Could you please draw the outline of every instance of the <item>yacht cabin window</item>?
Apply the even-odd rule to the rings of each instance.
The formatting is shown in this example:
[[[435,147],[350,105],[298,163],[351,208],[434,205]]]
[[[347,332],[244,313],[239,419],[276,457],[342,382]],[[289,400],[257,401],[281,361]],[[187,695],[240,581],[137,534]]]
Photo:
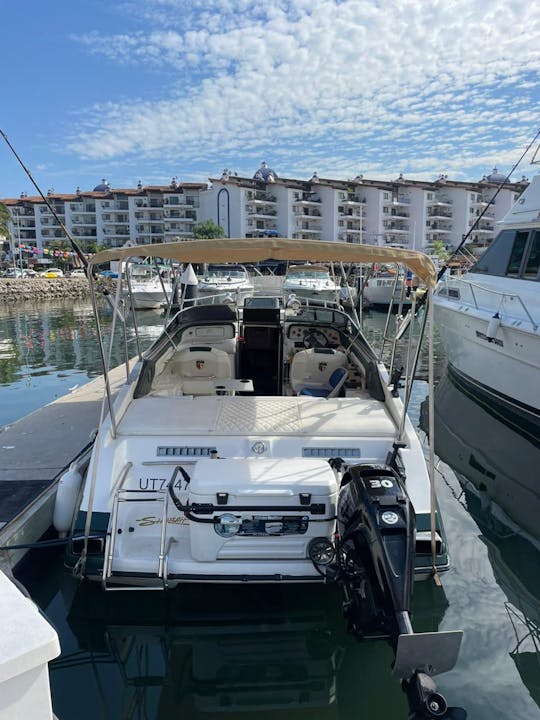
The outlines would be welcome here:
[[[530,248],[523,273],[523,277],[529,279],[533,280],[538,278],[540,266],[540,230],[537,230],[534,234],[531,243]]]
[[[521,231],[516,232],[508,265],[506,275],[512,277],[518,277],[520,273],[520,270],[529,233],[528,231]]]
[[[500,232],[500,233],[478,261],[469,272],[505,277],[520,277],[531,280],[539,280],[538,272],[540,260],[540,231],[532,232],[528,230],[507,229]]]

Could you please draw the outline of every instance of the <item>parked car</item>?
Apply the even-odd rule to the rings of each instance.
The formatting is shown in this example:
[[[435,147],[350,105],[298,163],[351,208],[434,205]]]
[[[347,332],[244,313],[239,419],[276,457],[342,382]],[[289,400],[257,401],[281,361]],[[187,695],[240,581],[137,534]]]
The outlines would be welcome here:
[[[52,278],[61,277],[65,276],[62,270],[58,268],[49,268],[39,273],[40,276],[43,277]]]
[[[3,274],[4,277],[11,278],[18,278],[33,277],[37,275],[37,274],[34,270],[30,269],[23,268],[22,270],[19,268],[11,267],[6,270]]]
[[[13,267],[7,269],[4,275],[7,278],[19,278],[24,277],[24,271],[18,268]]]
[[[69,276],[72,277],[86,277],[86,270],[83,268],[76,268],[69,272]]]

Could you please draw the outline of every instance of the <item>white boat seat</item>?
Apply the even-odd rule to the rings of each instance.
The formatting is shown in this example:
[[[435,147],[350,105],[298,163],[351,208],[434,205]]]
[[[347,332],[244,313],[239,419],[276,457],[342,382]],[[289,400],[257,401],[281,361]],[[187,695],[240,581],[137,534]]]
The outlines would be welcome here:
[[[228,379],[232,378],[231,366],[228,353],[215,348],[203,346],[192,346],[177,353],[171,362],[171,372],[180,379],[182,393],[196,395],[215,393],[216,380]]]
[[[176,355],[182,351],[191,347],[196,346],[212,347],[224,351],[229,355],[232,377],[235,377],[237,341],[235,335],[235,330],[232,324],[224,324],[222,325],[198,326],[190,327],[182,333],[180,342],[177,347]]]
[[[294,393],[299,394],[307,388],[324,390],[323,398],[335,389],[330,382],[331,375],[339,368],[347,369],[347,357],[345,353],[334,349],[326,348],[310,348],[296,353],[292,359],[290,371],[290,384]],[[340,382],[338,393],[347,379],[347,372],[343,378],[341,373],[339,378]]]

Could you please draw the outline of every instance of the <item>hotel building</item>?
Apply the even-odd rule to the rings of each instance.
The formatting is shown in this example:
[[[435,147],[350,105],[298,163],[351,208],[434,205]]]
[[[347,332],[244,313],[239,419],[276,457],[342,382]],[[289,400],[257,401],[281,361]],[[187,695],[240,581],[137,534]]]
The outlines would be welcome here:
[[[83,248],[123,246],[129,239],[139,245],[192,238],[194,224],[211,219],[222,227],[226,237],[288,237],[299,240],[314,239],[396,246],[427,251],[432,250],[434,241],[440,241],[449,249],[456,248],[481,213],[486,211],[467,241],[468,249],[482,249],[493,239],[496,222],[504,216],[527,185],[527,179],[507,184],[497,193],[498,187],[506,179],[495,171],[476,183],[452,181],[443,175],[433,182],[409,180],[400,175],[395,181],[371,180],[358,176],[351,180],[320,179],[316,173],[308,180],[282,178],[264,163],[251,178],[239,176],[227,170],[218,178],[210,178],[209,183],[180,183],[174,178],[169,186],[143,186],[140,182],[135,189],[114,189],[104,180],[91,191],[78,190],[73,194],[59,194],[49,191],[48,199],[62,223]],[[61,227],[43,199],[22,194],[19,198],[1,200],[11,213],[10,232],[15,243],[35,247],[39,256],[53,241],[65,239]]]

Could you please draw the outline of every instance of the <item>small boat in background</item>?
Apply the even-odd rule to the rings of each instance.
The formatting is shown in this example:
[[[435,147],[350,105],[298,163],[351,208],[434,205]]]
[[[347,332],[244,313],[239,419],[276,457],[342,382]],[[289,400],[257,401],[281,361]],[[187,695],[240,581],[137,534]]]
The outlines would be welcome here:
[[[129,290],[130,288],[133,304],[135,309],[155,309],[170,301],[173,288],[170,269],[164,268],[160,269],[146,263],[134,263],[129,266],[130,279],[129,277],[129,286],[125,287],[126,295],[130,295]]]
[[[222,302],[229,296],[238,305],[242,305],[244,298],[252,296],[254,292],[254,285],[245,266],[238,264],[209,264],[204,272],[203,276],[199,278],[198,287],[198,304]]]
[[[292,293],[298,298],[303,299],[334,303],[339,304],[341,285],[332,276],[328,267],[324,265],[305,264],[303,265],[293,265],[289,267],[286,273],[283,284],[283,290],[286,302]]]
[[[405,270],[400,270],[393,266],[383,265],[377,267],[366,279],[363,286],[363,302],[365,306],[386,310],[391,306],[395,308],[399,306],[408,309],[411,305],[411,299],[410,295],[413,288],[413,274]]]

